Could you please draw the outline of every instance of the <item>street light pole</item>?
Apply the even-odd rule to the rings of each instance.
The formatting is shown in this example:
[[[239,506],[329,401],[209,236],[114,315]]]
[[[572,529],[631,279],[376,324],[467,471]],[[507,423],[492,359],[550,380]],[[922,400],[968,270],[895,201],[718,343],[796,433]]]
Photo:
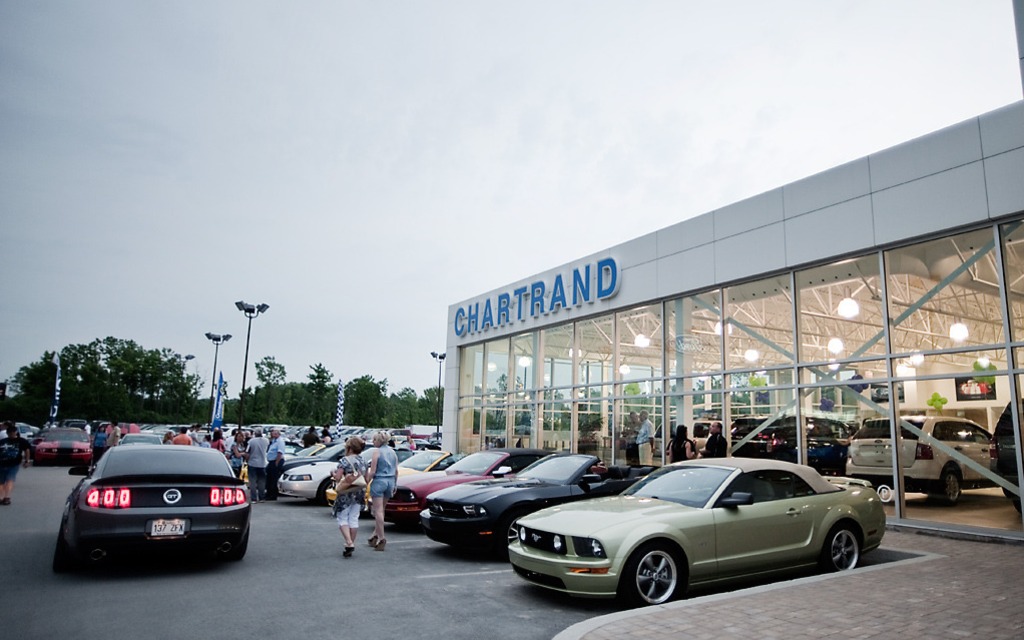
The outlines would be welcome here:
[[[438,362],[438,380],[437,403],[437,429],[440,433],[442,418],[442,408],[441,399],[442,389],[441,385],[442,375],[442,364],[446,357],[446,353],[431,352],[431,356]]]
[[[253,319],[269,309],[269,305],[262,303],[258,305],[254,305],[241,301],[237,301],[235,305],[248,319],[248,324],[246,344],[242,386],[239,409],[239,427],[244,427],[244,406],[246,390],[247,367],[251,332],[251,324]]]
[[[208,332],[204,336],[215,344],[215,358],[211,380],[210,410],[211,412],[210,424],[212,425],[214,419],[213,414],[215,407],[214,395],[216,386],[217,370],[217,366],[219,351],[219,346],[232,338],[231,334],[215,334]]]

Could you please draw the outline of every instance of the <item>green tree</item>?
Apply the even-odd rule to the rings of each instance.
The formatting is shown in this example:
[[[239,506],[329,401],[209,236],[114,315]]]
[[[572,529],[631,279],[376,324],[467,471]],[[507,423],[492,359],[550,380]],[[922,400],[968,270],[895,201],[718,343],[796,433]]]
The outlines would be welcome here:
[[[333,383],[333,375],[321,362],[310,366],[311,372],[307,376],[309,383],[305,386],[312,400],[311,423],[318,425],[327,423],[330,419],[334,405],[331,401],[336,399],[336,389]]]
[[[254,393],[254,407],[259,407],[252,417],[254,421],[258,421],[280,423],[288,417],[279,414],[275,403],[280,395],[279,388],[285,383],[286,371],[283,365],[277,362],[273,356],[266,356],[256,363],[257,378],[263,387],[257,397]]]
[[[345,419],[356,425],[373,428],[381,428],[385,426],[385,419],[387,407],[387,380],[375,381],[372,376],[366,375],[348,382],[344,387],[345,401]]]

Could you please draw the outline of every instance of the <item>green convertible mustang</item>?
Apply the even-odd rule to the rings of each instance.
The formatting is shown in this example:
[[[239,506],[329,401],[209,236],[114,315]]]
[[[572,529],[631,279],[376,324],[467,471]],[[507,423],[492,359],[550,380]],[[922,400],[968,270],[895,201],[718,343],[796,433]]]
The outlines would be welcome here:
[[[587,500],[541,510],[516,521],[518,540],[510,543],[509,556],[516,572],[531,583],[578,596],[619,597],[633,605],[660,604],[684,593],[689,586],[817,564],[830,571],[848,570],[857,566],[860,555],[878,547],[884,534],[885,516],[878,496],[867,482],[846,478],[825,479],[810,467],[764,459],[725,458],[687,461],[660,468],[618,496]]]

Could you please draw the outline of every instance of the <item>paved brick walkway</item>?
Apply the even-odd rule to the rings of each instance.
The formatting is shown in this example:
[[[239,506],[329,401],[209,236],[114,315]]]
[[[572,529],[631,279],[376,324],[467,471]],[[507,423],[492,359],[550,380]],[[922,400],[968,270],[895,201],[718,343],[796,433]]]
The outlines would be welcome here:
[[[980,638],[987,640],[1024,640],[1024,544],[956,539],[892,530],[887,532],[881,548],[924,554],[910,559],[863,568],[847,574],[816,575],[738,591],[692,598],[663,605],[609,614],[576,624],[556,636],[554,640],[635,640],[655,638],[719,639],[723,638],[799,640],[809,639]]]

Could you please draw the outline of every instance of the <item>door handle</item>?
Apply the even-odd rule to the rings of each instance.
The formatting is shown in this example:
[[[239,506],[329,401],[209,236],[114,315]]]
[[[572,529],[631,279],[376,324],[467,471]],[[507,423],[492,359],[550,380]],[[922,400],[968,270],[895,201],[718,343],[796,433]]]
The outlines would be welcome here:
[[[786,515],[791,516],[798,516],[802,514],[802,511],[799,510],[795,508],[789,508],[786,513]]]

